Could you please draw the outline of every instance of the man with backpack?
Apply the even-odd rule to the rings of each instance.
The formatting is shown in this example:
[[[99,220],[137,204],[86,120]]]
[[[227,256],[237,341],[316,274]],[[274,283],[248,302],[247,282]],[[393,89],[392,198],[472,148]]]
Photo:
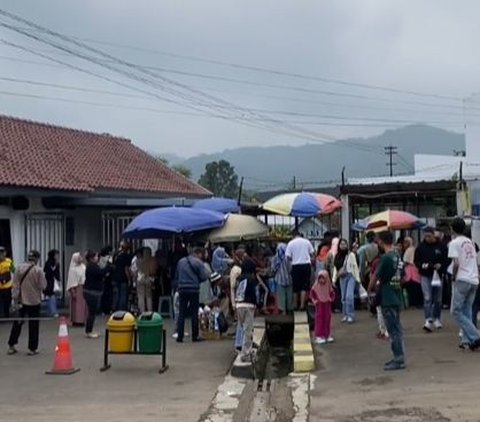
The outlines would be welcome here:
[[[192,321],[192,342],[198,342],[204,340],[199,337],[199,321],[198,314],[199,306],[200,284],[207,281],[209,277],[202,259],[205,254],[204,249],[200,247],[195,247],[190,255],[181,259],[177,265],[177,288],[179,296],[179,313],[177,321],[177,342],[182,344],[184,336],[184,328],[187,309],[190,309]]]

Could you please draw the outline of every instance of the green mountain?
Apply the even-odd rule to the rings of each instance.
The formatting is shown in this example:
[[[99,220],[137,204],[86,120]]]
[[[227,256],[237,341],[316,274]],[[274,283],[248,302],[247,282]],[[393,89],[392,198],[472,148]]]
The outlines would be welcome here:
[[[347,177],[358,177],[379,176],[388,174],[387,158],[383,148],[390,145],[398,147],[398,155],[393,157],[397,165],[393,168],[396,174],[407,174],[413,172],[414,153],[452,155],[454,150],[465,150],[465,135],[426,125],[411,125],[399,129],[387,130],[380,135],[367,138],[348,139],[326,144],[308,144],[301,146],[248,147],[227,150],[213,154],[203,154],[181,162],[192,170],[193,177],[196,181],[204,170],[206,164],[214,160],[224,159],[230,162],[235,168],[239,176],[244,176],[246,189],[267,190],[292,187],[294,176],[297,188],[326,184],[332,181],[340,180],[343,166]]]

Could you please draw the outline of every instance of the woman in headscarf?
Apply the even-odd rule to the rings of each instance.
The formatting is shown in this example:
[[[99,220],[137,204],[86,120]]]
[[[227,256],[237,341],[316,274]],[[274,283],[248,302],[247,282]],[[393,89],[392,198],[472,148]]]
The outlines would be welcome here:
[[[81,254],[77,252],[72,256],[67,279],[67,288],[70,298],[70,321],[72,325],[84,326],[86,315],[86,306],[83,294],[83,286],[85,282],[85,274],[86,268]]]
[[[354,300],[355,296],[356,284],[360,282],[360,277],[358,265],[354,250],[349,250],[349,246],[347,240],[343,239],[339,242],[338,251],[334,260],[334,275],[333,280],[335,284],[340,285],[342,304],[342,309],[343,315],[342,322],[354,323],[355,318]]]
[[[328,271],[320,270],[310,292],[310,297],[315,307],[315,343],[320,344],[332,343],[334,340],[331,334],[331,304],[334,300],[335,294]]]
[[[278,287],[277,296],[278,294],[277,304],[278,302],[278,308],[282,314],[287,314],[293,311],[293,297],[292,282],[290,272],[290,266],[289,261],[286,257],[286,251],[287,245],[284,243],[279,243],[277,247],[275,256],[272,261],[272,271],[273,277]]]
[[[404,287],[408,296],[408,302],[410,306],[419,307],[423,306],[423,294],[421,284],[421,278],[414,261],[416,248],[415,247],[413,239],[410,237],[404,237],[403,244],[404,253],[403,257],[405,272],[405,282]]]

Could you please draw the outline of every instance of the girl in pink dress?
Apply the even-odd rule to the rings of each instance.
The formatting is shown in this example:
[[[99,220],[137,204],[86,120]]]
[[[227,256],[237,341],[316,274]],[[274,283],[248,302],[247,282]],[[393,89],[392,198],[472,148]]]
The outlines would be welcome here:
[[[329,274],[326,270],[323,270],[318,273],[316,280],[313,285],[310,292],[310,297],[315,306],[315,343],[320,344],[332,343],[334,340],[331,334],[331,325],[332,307],[331,305],[335,298],[335,294]]]

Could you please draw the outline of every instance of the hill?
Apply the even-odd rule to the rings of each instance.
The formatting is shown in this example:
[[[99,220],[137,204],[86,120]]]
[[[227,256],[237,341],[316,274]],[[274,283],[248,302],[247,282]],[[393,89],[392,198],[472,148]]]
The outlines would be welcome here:
[[[332,180],[339,180],[344,166],[348,177],[357,177],[378,176],[388,174],[387,159],[382,148],[389,145],[397,146],[399,155],[393,160],[397,162],[395,173],[413,173],[414,153],[453,155],[453,150],[465,150],[465,135],[426,125],[411,125],[399,129],[387,130],[378,136],[340,140],[334,143],[324,144],[308,144],[301,146],[281,146],[236,148],[213,154],[204,154],[180,162],[192,170],[192,177],[197,181],[208,162],[223,159],[229,161],[235,168],[240,177],[244,175],[247,189],[266,190],[278,187],[286,187],[296,179],[297,187],[304,187],[324,184]]]

